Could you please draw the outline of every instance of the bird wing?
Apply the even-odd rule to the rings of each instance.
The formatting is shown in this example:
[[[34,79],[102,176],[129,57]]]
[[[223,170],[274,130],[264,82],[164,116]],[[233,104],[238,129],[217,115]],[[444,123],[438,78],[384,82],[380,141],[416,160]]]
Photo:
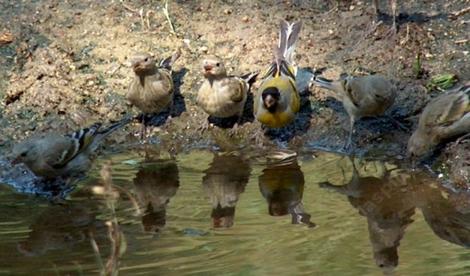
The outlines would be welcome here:
[[[248,85],[241,79],[237,77],[232,77],[234,78],[228,78],[226,84],[226,88],[230,93],[230,100],[234,102],[240,102],[244,99],[247,92]]]
[[[424,127],[447,126],[452,124],[464,116],[465,113],[468,112],[469,104],[469,97],[462,93],[447,93],[437,98],[430,103],[425,109],[422,116],[423,120],[420,124]]]
[[[101,127],[101,123],[96,123],[91,126],[87,128],[84,128],[71,134],[66,135],[56,139],[56,142],[47,162],[52,168],[58,169],[64,167],[71,160],[86,149],[91,145],[95,137],[98,133],[99,128]]]

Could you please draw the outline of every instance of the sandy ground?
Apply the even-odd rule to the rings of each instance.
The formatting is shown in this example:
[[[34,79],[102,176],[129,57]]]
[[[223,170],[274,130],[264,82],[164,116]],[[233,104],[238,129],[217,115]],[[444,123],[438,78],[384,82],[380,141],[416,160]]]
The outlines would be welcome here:
[[[152,138],[161,148],[175,152],[196,147],[216,147],[224,149],[253,144],[256,135],[263,135],[258,124],[254,122],[248,105],[244,123],[235,137],[230,137],[225,129],[214,128],[202,134],[197,130],[207,117],[195,104],[197,90],[202,80],[200,60],[207,54],[215,54],[223,57],[231,74],[240,74],[265,69],[272,59],[272,49],[277,40],[278,25],[281,19],[302,20],[304,24],[297,47],[297,58],[299,67],[327,67],[326,76],[336,79],[342,71],[351,73],[358,66],[392,78],[399,89],[399,95],[390,114],[413,128],[419,113],[430,98],[441,92],[426,87],[430,77],[444,73],[454,73],[462,83],[470,78],[469,56],[470,13],[462,14],[457,13],[470,5],[469,0],[433,1],[399,1],[399,32],[395,35],[389,35],[390,21],[388,1],[381,1],[382,23],[378,24],[371,3],[367,1],[341,1],[336,9],[336,1],[170,1],[167,8],[174,32],[164,14],[163,1],[74,1],[43,0],[23,2],[0,1],[0,34],[11,34],[14,41],[0,46],[0,95],[3,99],[0,108],[0,149],[7,149],[16,141],[32,134],[52,130],[63,132],[71,131],[96,121],[116,120],[129,113],[138,114],[126,102],[125,95],[133,74],[129,66],[129,60],[136,52],[151,52],[162,59],[180,48],[182,53],[174,68],[178,93],[171,117],[161,116],[155,118]],[[274,145],[296,149],[317,148],[329,150],[339,150],[347,134],[347,115],[341,105],[325,97],[321,90],[306,91],[305,82],[308,74],[300,81],[304,91],[301,111],[293,125],[279,131],[266,130],[261,140],[263,145]],[[357,125],[355,139],[360,154],[370,157],[402,159],[409,133],[398,130],[386,119],[364,119]],[[468,183],[469,157],[457,153],[468,152],[468,142],[448,146],[442,155],[438,167],[445,163],[446,171],[455,172],[459,183]],[[119,135],[113,135],[111,146],[138,141],[134,134],[140,129],[136,123]],[[418,79],[413,68],[417,55],[421,57],[423,73]]]

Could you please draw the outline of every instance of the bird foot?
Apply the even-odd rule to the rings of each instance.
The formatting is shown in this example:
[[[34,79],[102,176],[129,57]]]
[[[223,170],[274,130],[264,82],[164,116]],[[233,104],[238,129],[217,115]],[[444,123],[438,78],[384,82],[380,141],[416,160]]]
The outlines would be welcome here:
[[[201,126],[197,128],[197,131],[200,132],[201,135],[203,135],[206,130],[207,132],[208,128],[209,130],[210,124],[207,119]]]

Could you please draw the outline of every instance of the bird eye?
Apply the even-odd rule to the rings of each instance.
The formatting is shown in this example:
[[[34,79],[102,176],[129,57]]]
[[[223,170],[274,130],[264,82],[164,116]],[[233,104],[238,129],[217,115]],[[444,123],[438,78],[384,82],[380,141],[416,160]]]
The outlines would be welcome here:
[[[20,156],[22,157],[26,157],[27,153],[25,152],[23,152],[23,154],[22,152]]]
[[[145,58],[144,61],[147,62],[148,60],[148,58]]]
[[[219,61],[217,64],[216,62],[216,66],[219,67],[220,65]]]

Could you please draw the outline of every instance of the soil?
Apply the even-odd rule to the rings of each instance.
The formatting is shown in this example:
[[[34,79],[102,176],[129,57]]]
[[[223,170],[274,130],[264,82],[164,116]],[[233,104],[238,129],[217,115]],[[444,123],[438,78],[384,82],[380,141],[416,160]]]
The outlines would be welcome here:
[[[348,117],[340,103],[325,97],[320,89],[308,89],[309,68],[326,67],[325,76],[337,79],[342,72],[352,73],[358,67],[384,75],[393,80],[400,92],[390,114],[413,130],[421,110],[431,98],[442,91],[427,88],[430,77],[445,73],[455,74],[462,83],[470,78],[469,13],[457,13],[469,6],[466,0],[436,1],[399,1],[398,34],[390,34],[391,20],[388,1],[381,1],[381,13],[377,19],[370,1],[265,1],[168,1],[169,21],[164,12],[164,1],[74,1],[41,0],[37,1],[0,1],[0,96],[3,100],[0,106],[0,150],[8,150],[13,143],[33,134],[52,130],[66,133],[97,121],[114,121],[129,113],[138,114],[127,103],[125,96],[133,74],[128,60],[137,52],[149,52],[162,59],[181,49],[181,56],[174,66],[177,94],[172,113],[154,117],[151,139],[161,149],[176,152],[197,147],[229,149],[251,145],[266,147],[272,145],[296,150],[317,149],[340,151],[347,135]],[[293,125],[280,130],[266,130],[253,120],[249,100],[243,124],[233,137],[221,122],[203,133],[199,129],[208,116],[195,104],[197,90],[202,81],[200,60],[207,54],[215,54],[223,58],[230,73],[237,74],[264,70],[271,61],[273,45],[277,43],[278,28],[280,19],[303,20],[303,28],[297,46],[296,59],[301,70],[298,81],[302,92],[302,108]],[[403,159],[410,131],[401,131],[387,118],[359,120],[354,137],[355,153],[372,158],[390,158]],[[467,175],[467,186],[469,157],[459,153],[468,151],[468,141],[448,146],[438,161],[448,167],[449,175],[461,183],[462,175]],[[111,139],[108,146],[113,147],[137,143],[140,126],[136,123]],[[416,70],[417,55],[423,65]]]

